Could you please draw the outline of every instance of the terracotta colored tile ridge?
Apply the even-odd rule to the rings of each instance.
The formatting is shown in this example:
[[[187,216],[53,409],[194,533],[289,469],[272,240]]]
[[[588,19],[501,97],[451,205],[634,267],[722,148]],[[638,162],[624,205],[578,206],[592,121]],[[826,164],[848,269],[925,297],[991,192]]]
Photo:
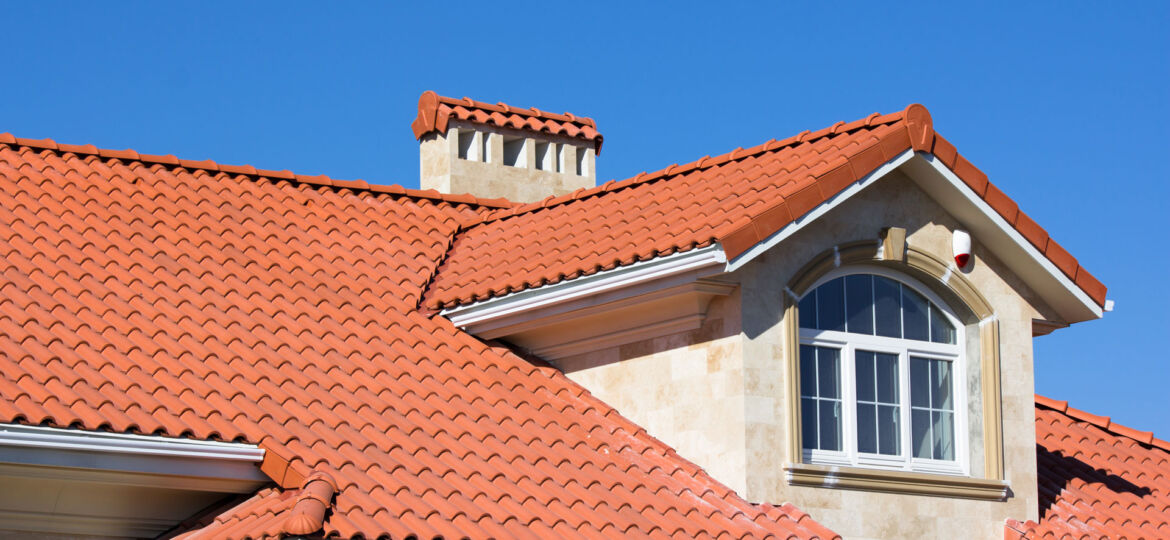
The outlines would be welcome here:
[[[326,512],[332,505],[332,500],[338,489],[338,484],[329,474],[323,471],[315,471],[306,478],[288,515],[283,524],[283,533],[290,535],[309,535],[320,531],[324,524]]]
[[[1154,437],[1152,432],[1142,431],[1112,422],[1111,417],[1095,415],[1069,406],[1067,401],[1059,401],[1036,394],[1035,398],[1037,405],[1059,412],[1073,419],[1092,424],[1115,435],[1129,438],[1148,446],[1156,447],[1166,451],[1170,452],[1170,442]]]
[[[908,148],[933,155],[959,178],[1099,306],[1105,306],[1107,288],[1033,220],[1020,210],[1015,202],[989,181],[987,175],[962,156],[953,145],[934,129],[930,112],[921,104],[912,104],[901,113],[906,129],[886,133],[877,143],[860,149],[838,161],[823,164],[810,172],[816,181],[795,194],[747,219],[739,221],[716,234],[729,259],[735,257],[824,202]],[[500,212],[506,214],[524,210],[524,205]]]
[[[932,154],[957,176],[1029,242],[1099,306],[1104,307],[1107,290],[1106,286],[1081,265],[1071,254],[1050,237],[1046,230],[1019,209],[1018,205],[996,186],[989,181],[987,176],[962,156],[952,144],[930,127],[928,140],[923,140],[920,147],[916,142],[915,149]],[[928,115],[925,120],[929,124],[930,120]]]
[[[812,180],[806,187],[751,216],[746,216],[716,231],[716,236],[728,259],[735,258],[839,193],[849,186],[909,149],[919,150],[927,147],[927,141],[932,135],[929,113],[922,105],[912,104],[899,115],[904,119],[904,129],[888,130],[878,139],[856,150],[851,154],[821,164],[809,171]]]
[[[575,115],[569,112],[555,113],[538,109],[534,107],[526,108],[513,107],[501,102],[494,104],[474,100],[468,97],[456,98],[441,96],[432,91],[428,90],[419,95],[418,114],[411,126],[416,138],[420,139],[428,133],[436,131],[446,131],[447,121],[455,114],[454,107],[461,107],[468,110],[478,110],[502,120],[505,116],[516,116],[541,121],[550,121],[565,126],[572,126],[575,136],[594,142],[596,150],[600,153],[603,137],[598,131],[596,123],[592,118]]]
[[[70,153],[80,156],[95,156],[105,159],[117,159],[125,161],[134,161],[146,164],[157,164],[173,167],[234,175],[243,175],[253,179],[262,178],[277,179],[306,184],[387,194],[409,198],[504,209],[513,207],[517,204],[505,199],[492,199],[478,198],[468,194],[444,194],[434,190],[407,189],[399,185],[385,185],[369,184],[362,180],[341,180],[322,175],[315,176],[296,174],[287,170],[278,171],[258,169],[250,165],[236,166],[217,163],[211,160],[196,161],[177,158],[173,155],[160,155],[140,154],[132,149],[120,150],[101,149],[91,144],[77,145],[58,143],[50,139],[29,139],[16,137],[9,133],[0,133],[0,145],[48,150],[60,153]]]
[[[487,223],[502,220],[534,211],[599,196],[648,183],[671,178],[696,171],[701,171],[764,154],[782,150],[836,135],[851,133],[861,129],[893,124],[903,119],[906,111],[883,115],[875,112],[862,119],[847,123],[842,121],[813,133],[806,130],[794,136],[781,140],[774,139],[747,149],[741,147],[717,156],[706,156],[695,161],[680,165],[676,163],[652,173],[642,172],[633,177],[622,180],[612,180],[592,188],[582,188],[564,195],[548,197],[542,200],[493,212],[485,216],[479,223]]]

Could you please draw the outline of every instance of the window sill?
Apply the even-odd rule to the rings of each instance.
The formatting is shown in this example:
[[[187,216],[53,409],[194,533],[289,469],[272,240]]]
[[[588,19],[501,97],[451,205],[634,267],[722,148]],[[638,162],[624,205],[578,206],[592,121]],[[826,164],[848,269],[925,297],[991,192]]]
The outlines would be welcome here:
[[[786,479],[790,485],[874,491],[1000,501],[1006,499],[1009,486],[1006,481],[910,472],[866,469],[854,467],[801,464],[785,464]]]

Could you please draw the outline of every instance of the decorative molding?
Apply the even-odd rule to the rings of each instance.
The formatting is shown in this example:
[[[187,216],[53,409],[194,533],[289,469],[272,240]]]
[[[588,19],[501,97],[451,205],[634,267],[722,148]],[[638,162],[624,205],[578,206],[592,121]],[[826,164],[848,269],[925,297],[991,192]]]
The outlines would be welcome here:
[[[882,241],[880,258],[890,261],[897,261],[901,262],[905,260],[906,236],[906,229],[899,227],[889,227],[882,230],[881,235]]]
[[[1069,324],[1060,322],[1040,319],[1032,319],[1032,337],[1047,335],[1058,329],[1068,328]]]
[[[702,269],[709,270],[706,275],[722,272],[727,261],[721,247],[714,244],[709,246],[636,263],[606,271],[478,302],[464,306],[446,309],[440,313],[458,327],[467,328],[530,312],[607,292],[659,281],[669,277]]]
[[[835,466],[829,466],[789,463],[784,466],[788,483],[792,485],[841,489],[849,489],[935,496],[1001,501],[1007,498],[1009,485],[1006,481],[994,479],[981,479],[956,476]]]
[[[790,397],[787,458],[793,463],[801,461],[799,391],[799,344],[797,302],[822,276],[840,266],[859,264],[873,264],[894,269],[916,278],[941,296],[950,306],[966,308],[967,313],[959,315],[969,324],[978,323],[981,352],[979,362],[982,381],[984,465],[984,476],[997,480],[1005,478],[1003,458],[1001,373],[998,323],[991,305],[961,272],[956,272],[949,264],[926,252],[906,245],[904,261],[884,259],[885,243],[872,241],[856,241],[836,246],[814,258],[797,272],[789,283],[785,315],[785,370],[788,375],[787,392]]]
[[[665,283],[651,283],[590,297],[585,304],[565,303],[546,310],[536,310],[514,317],[469,327],[469,331],[486,339],[503,339],[525,348],[544,359],[554,360],[591,351],[699,328],[706,316],[708,306],[714,297],[730,294],[738,285],[734,283],[703,279],[693,272],[672,277]]]

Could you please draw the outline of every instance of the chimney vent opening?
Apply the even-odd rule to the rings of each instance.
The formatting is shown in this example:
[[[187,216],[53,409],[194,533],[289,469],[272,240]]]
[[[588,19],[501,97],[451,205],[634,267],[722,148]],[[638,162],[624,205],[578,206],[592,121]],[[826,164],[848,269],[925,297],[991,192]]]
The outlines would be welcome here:
[[[526,167],[525,145],[526,139],[521,137],[504,137],[504,165],[515,167]]]
[[[538,142],[535,146],[535,165],[537,170],[551,171],[553,168],[553,153],[550,149],[554,146],[552,143],[542,142]]]
[[[458,144],[458,158],[468,160],[477,160],[477,156],[473,155],[473,150],[477,150],[474,145],[475,132],[470,130],[457,130]]]
[[[576,158],[576,175],[583,176],[587,175],[587,161],[586,159],[587,149],[583,147],[577,147]]]

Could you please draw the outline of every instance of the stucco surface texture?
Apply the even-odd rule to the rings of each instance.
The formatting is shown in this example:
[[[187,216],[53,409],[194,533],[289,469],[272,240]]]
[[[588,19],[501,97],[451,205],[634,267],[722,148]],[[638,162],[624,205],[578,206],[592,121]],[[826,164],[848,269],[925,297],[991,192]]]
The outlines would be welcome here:
[[[794,400],[787,391],[783,322],[785,287],[806,264],[838,245],[862,240],[877,243],[882,227],[906,228],[908,245],[947,261],[951,258],[951,232],[962,226],[897,170],[845,202],[729,277],[740,282],[739,292],[713,302],[703,329],[596,352],[570,359],[560,365],[570,377],[747,498],[755,502],[793,502],[847,538],[1002,538],[1005,518],[1034,519],[1036,512],[1036,468],[1031,331],[1033,318],[1054,318],[1049,309],[974,238],[975,264],[963,275],[993,308],[1000,330],[1004,472],[1012,493],[1006,501],[988,501],[905,494],[793,486],[786,481],[783,466],[800,458],[788,455],[788,414]],[[978,322],[968,326],[969,464],[972,478],[984,477]]]
[[[589,188],[595,186],[595,151],[570,138],[547,135],[539,136],[539,141],[561,146],[562,172],[557,172],[555,147],[549,150],[553,155],[552,169],[542,170],[536,168],[536,134],[521,131],[452,122],[450,132],[426,134],[420,142],[420,186],[424,189],[434,189],[444,193],[470,193],[483,198],[502,198],[515,202],[533,202],[552,196],[563,195],[578,189]],[[479,159],[459,158],[456,130],[475,130],[479,138],[486,137],[487,160],[480,159],[476,152],[482,152],[480,138],[471,156]],[[504,164],[504,137],[524,138],[525,149],[522,162],[514,166]],[[585,152],[585,175],[576,174],[577,152]]]

